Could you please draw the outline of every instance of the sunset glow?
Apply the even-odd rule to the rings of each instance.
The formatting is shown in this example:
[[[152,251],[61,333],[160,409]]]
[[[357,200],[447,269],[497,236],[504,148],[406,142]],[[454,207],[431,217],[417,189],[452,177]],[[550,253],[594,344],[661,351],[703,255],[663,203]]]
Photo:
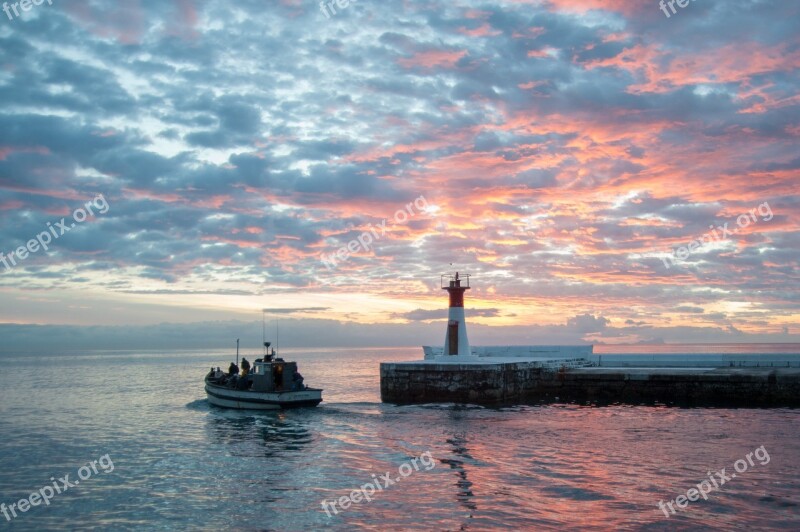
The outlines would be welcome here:
[[[441,340],[446,306],[438,276],[455,269],[474,275],[466,307],[476,346],[506,336],[506,343],[566,341],[600,343],[799,341],[800,170],[800,48],[796,2],[699,1],[667,19],[651,0],[548,0],[477,2],[426,2],[425,8],[362,1],[326,19],[315,2],[170,2],[66,3],[40,8],[0,27],[2,107],[0,131],[0,249],[6,256],[100,193],[111,206],[12,267],[0,267],[1,321],[10,324],[133,326],[260,319],[260,308],[279,308],[289,323],[325,334],[324,320],[395,332],[405,327],[409,344]],[[667,268],[664,258],[727,222],[735,233],[700,246]],[[370,244],[329,267],[321,261],[374,229]],[[422,196],[425,209],[412,206]]]

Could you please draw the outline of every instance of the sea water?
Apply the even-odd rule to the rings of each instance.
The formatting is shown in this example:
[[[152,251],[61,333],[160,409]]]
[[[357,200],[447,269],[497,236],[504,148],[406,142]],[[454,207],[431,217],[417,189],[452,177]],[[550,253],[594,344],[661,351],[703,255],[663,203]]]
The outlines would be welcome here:
[[[284,350],[280,355],[297,362],[307,384],[326,389],[319,407],[272,412],[232,411],[208,405],[202,379],[212,365],[226,368],[233,358],[230,352],[75,352],[0,355],[0,499],[10,519],[0,513],[0,530],[188,530],[606,530],[800,529],[800,411],[791,409],[688,409],[646,406],[532,405],[498,408],[444,404],[405,406],[381,404],[379,394],[379,362],[421,359],[421,348]],[[685,497],[705,480],[719,487],[692,502]]]

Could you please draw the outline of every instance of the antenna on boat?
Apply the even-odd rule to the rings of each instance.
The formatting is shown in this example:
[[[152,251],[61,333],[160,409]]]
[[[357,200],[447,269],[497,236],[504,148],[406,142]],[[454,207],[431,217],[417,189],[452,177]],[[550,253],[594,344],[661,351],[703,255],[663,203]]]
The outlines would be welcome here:
[[[279,356],[279,321],[276,315],[276,351]]]
[[[239,343],[240,339],[237,338],[236,342],[237,346],[236,353],[236,364],[238,367],[239,359]]]
[[[267,353],[267,348],[268,346],[266,341],[265,332],[265,317],[266,309],[262,309],[262,343],[264,350],[264,355],[268,354]]]
[[[272,344],[271,342],[266,341],[266,331],[265,316],[268,309],[262,309],[262,342],[264,350],[264,356],[263,360],[266,362],[270,358],[269,349]],[[273,353],[274,355],[274,348]]]

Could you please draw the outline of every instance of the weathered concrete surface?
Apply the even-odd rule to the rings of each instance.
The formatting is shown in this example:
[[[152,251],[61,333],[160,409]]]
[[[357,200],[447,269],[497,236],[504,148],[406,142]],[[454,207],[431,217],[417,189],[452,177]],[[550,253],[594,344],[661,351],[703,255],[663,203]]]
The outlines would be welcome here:
[[[702,405],[773,406],[800,406],[800,368],[743,368],[582,368],[555,373],[555,379],[542,379],[532,392],[534,398],[554,400],[638,403],[643,402],[658,402],[667,404]]]
[[[789,406],[800,406],[800,368],[621,368],[593,367],[553,369],[537,361],[495,363],[441,364],[427,362],[381,363],[381,395],[383,401],[397,404],[448,402],[484,404],[502,404],[531,401],[558,401],[686,404],[690,405]]]
[[[479,363],[434,363],[427,361],[407,363],[382,363],[380,367],[381,379],[381,397],[384,402],[401,403],[422,403],[451,402],[485,404],[490,403],[505,403],[523,397],[529,384],[539,380],[539,375],[543,370],[541,362]]]

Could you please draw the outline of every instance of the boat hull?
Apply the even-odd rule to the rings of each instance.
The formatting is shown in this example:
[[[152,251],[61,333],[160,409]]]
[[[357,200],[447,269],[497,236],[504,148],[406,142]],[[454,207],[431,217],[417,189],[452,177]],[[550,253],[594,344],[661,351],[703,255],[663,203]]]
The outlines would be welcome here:
[[[237,409],[260,410],[275,410],[288,408],[309,407],[317,406],[322,400],[322,389],[309,389],[297,391],[273,392],[258,392],[234,390],[205,383],[205,389],[209,403],[220,407]]]

